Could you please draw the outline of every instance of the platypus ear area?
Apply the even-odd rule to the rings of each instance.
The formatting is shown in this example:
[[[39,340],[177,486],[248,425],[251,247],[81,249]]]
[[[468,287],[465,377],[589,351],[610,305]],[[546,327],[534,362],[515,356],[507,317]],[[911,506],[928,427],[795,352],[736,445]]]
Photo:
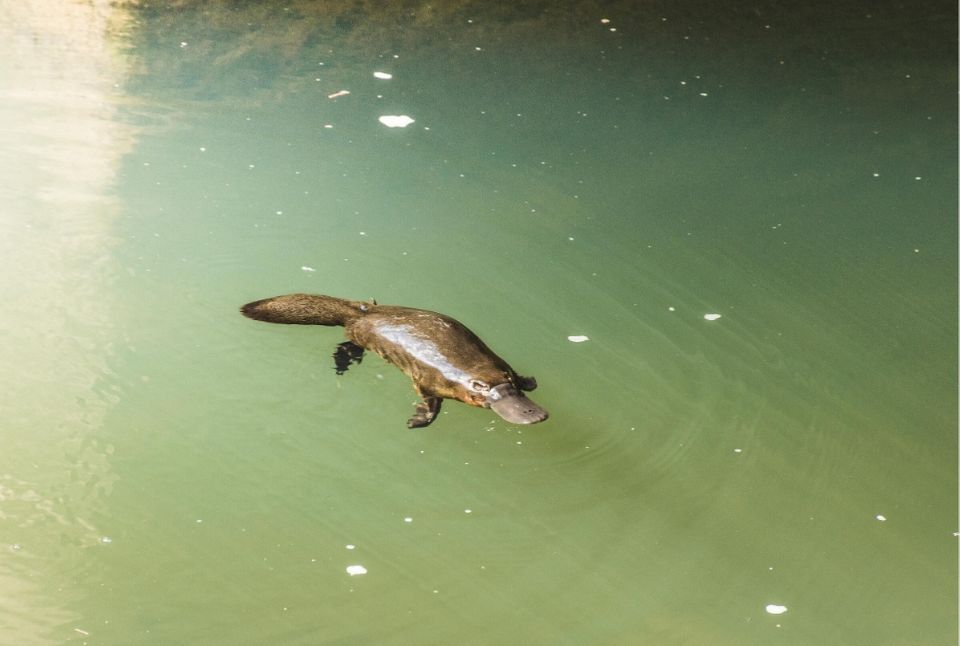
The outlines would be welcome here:
[[[490,385],[485,382],[478,380],[471,380],[469,383],[469,388],[474,391],[480,393],[487,393],[490,389]]]
[[[532,391],[536,389],[538,384],[534,377],[529,377],[517,375],[517,385],[521,390],[526,391]]]

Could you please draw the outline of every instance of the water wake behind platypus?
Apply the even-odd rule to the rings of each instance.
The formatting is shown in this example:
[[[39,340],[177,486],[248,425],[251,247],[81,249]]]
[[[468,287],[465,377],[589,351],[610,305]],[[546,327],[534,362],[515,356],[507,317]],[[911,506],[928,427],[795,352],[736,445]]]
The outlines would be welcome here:
[[[413,428],[427,426],[437,417],[443,399],[454,399],[474,406],[490,408],[508,422],[519,424],[537,423],[546,420],[549,413],[522,394],[537,387],[535,378],[520,376],[463,324],[448,316],[427,310],[354,301],[321,295],[290,294],[251,302],[240,309],[248,318],[275,323],[333,326],[343,326],[348,340],[339,344],[333,355],[337,374],[344,374],[351,364],[361,362],[365,350],[373,351],[408,375],[421,399],[406,426]]]

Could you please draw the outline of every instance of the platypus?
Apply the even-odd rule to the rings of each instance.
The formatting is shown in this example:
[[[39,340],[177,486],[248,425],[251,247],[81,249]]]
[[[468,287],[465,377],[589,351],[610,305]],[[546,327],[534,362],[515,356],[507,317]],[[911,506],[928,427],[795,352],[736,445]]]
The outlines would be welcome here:
[[[348,300],[329,296],[305,294],[290,294],[255,301],[242,306],[241,311],[246,317],[271,323],[343,326],[348,340],[339,344],[333,355],[337,374],[343,374],[351,364],[361,362],[364,350],[373,351],[408,375],[421,399],[407,423],[409,428],[426,427],[437,417],[443,399],[454,399],[475,406],[491,409],[508,422],[519,424],[537,423],[546,420],[549,413],[522,394],[537,387],[536,379],[519,375],[462,323],[448,316],[427,310]]]

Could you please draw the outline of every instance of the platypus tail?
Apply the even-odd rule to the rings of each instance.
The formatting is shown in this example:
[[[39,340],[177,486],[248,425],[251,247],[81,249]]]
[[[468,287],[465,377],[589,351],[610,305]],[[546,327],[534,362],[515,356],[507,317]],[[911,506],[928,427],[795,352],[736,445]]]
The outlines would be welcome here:
[[[365,303],[321,295],[299,294],[289,294],[251,302],[241,307],[242,314],[250,318],[273,323],[336,326],[341,326],[351,320],[360,316],[373,306]]]

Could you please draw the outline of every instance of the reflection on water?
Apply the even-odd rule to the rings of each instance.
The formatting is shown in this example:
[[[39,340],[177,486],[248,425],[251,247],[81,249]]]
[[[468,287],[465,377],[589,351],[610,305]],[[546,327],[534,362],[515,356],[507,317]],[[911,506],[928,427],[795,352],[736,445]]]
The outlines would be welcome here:
[[[114,37],[126,19],[108,3],[0,2],[0,101],[3,231],[0,237],[0,287],[5,308],[0,330],[0,362],[5,366],[0,393],[4,421],[0,430],[0,586],[4,590],[3,633],[18,643],[63,643],[48,630],[77,616],[66,596],[52,594],[83,574],[85,567],[74,550],[97,545],[101,537],[96,525],[117,476],[110,469],[111,444],[98,436],[106,413],[117,400],[116,385],[111,385],[107,360],[115,340],[110,285],[115,268],[110,256],[116,237],[111,226],[119,208],[115,196],[117,166],[133,144],[133,132],[116,118],[115,100],[126,74],[121,42]]]
[[[5,213],[0,246],[5,374],[0,396],[0,583],[10,599],[0,610],[0,629],[21,643],[274,643],[829,644],[945,642],[956,632],[956,249],[955,81],[937,12],[903,7],[703,10],[648,3],[500,4],[341,3],[0,4],[0,37],[11,52],[0,65]],[[537,427],[515,428],[483,410],[448,405],[438,423],[422,433],[402,428],[414,396],[405,378],[373,356],[338,378],[330,354],[343,337],[340,329],[253,325],[236,312],[242,302],[295,290],[425,308],[457,316],[541,385],[536,394],[552,418]]]

